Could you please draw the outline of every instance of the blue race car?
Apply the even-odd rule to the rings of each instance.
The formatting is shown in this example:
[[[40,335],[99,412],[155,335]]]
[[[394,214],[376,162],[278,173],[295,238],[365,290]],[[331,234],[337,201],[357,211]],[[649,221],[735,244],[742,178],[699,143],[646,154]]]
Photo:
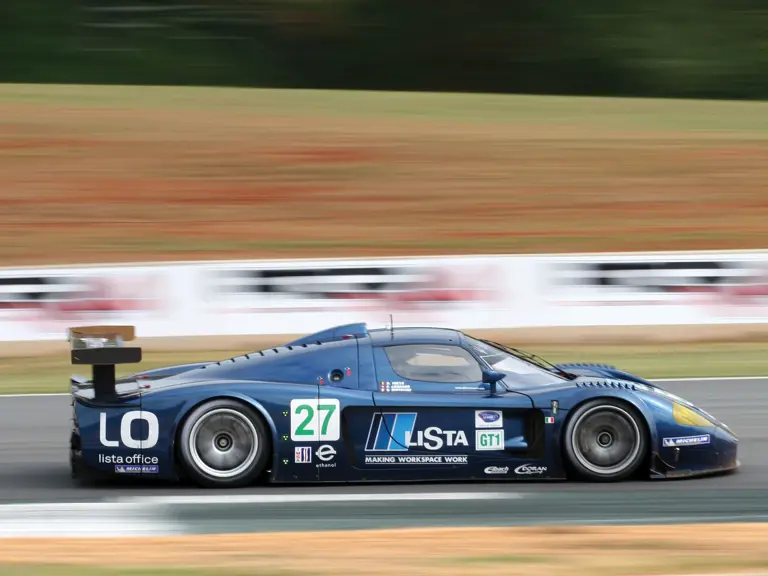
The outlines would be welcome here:
[[[738,439],[729,428],[708,413],[637,376],[600,364],[551,364],[533,355],[451,329],[421,328],[368,329],[364,323],[331,328],[283,345],[224,360],[149,370],[116,379],[115,365],[141,361],[141,348],[122,345],[134,337],[133,327],[90,327],[70,329],[72,363],[92,365],[93,378],[72,377],[73,430],[71,436],[72,475],[122,475],[191,481],[207,487],[236,487],[260,482],[279,483],[509,479],[519,480],[580,478],[592,481],[617,481],[635,477],[665,478],[701,475],[736,470]]]

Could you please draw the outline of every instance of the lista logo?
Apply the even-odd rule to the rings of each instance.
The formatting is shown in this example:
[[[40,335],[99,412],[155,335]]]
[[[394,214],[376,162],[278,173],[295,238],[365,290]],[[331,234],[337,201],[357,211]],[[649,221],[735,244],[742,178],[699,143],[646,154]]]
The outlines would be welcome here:
[[[411,448],[423,448],[427,450],[440,450],[445,447],[464,446],[470,445],[463,430],[444,430],[436,426],[431,426],[423,430],[415,431],[417,413],[377,413],[373,415],[366,444],[366,451],[407,451]]]

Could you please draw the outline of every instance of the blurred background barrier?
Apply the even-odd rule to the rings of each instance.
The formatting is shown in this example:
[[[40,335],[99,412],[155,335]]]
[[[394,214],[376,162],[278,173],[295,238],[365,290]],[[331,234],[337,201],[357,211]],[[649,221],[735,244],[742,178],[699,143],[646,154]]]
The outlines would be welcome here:
[[[629,0],[620,3],[598,0],[533,2],[504,0],[420,2],[397,0],[173,0],[116,2],[112,0],[4,0],[0,5],[0,78],[8,82],[178,84],[444,91],[627,95],[670,97],[757,99],[768,97],[768,7],[760,0],[650,2]]]
[[[429,325],[474,329],[488,329],[610,326],[755,324],[768,322],[768,251],[744,252],[686,252],[527,256],[480,256],[373,259],[233,261],[42,268],[9,268],[0,270],[0,341],[64,339],[68,327],[81,324],[134,324],[140,337],[163,337],[304,334],[338,324],[365,321],[374,326],[385,326],[392,314],[396,325]]]

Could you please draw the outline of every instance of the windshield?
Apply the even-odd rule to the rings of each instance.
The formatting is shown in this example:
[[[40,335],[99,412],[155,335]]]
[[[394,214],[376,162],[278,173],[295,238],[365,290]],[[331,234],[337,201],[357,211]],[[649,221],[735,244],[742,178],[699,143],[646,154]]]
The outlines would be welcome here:
[[[563,376],[552,370],[544,368],[533,361],[524,359],[485,342],[470,337],[466,337],[470,346],[492,369],[508,375],[512,384],[517,383],[532,385],[543,384],[550,384],[558,380],[562,380]]]

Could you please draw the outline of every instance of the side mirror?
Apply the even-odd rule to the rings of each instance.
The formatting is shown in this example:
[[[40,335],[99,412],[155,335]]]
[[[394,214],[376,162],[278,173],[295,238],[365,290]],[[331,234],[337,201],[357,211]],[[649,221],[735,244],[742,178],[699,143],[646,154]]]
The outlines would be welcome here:
[[[483,378],[483,383],[490,383],[490,394],[494,396],[497,392],[497,382],[504,378],[504,374],[500,372],[492,370],[483,370],[482,374]]]

